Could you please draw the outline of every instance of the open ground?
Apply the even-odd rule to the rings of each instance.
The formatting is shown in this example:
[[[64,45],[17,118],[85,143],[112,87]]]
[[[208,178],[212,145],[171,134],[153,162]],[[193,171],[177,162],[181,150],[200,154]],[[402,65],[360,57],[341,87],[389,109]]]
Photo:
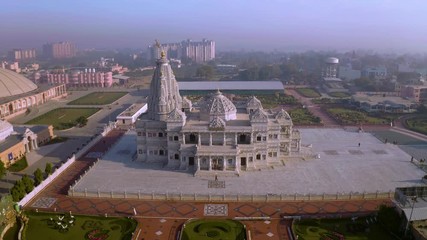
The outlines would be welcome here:
[[[100,105],[111,104],[128,93],[126,92],[93,92],[89,94],[75,100],[68,103],[68,105]]]
[[[76,120],[83,115],[86,119],[101,109],[99,108],[58,108],[53,110],[31,120],[26,123],[29,124],[41,124],[52,125],[56,130],[60,130],[70,128],[77,124]]]
[[[303,195],[312,194],[361,193],[366,192],[370,193],[394,191],[396,187],[412,186],[421,183],[421,178],[426,174],[410,162],[411,156],[404,152],[396,145],[383,142],[368,133],[349,131],[341,129],[300,129],[304,146],[312,145],[312,154],[319,156],[318,158],[304,160],[296,159],[285,161],[284,168],[249,172],[242,172],[241,177],[220,177],[225,183],[225,188],[208,188],[209,177],[194,177],[191,170],[186,172],[180,171],[173,171],[160,165],[145,164],[140,162],[132,161],[132,155],[136,153],[135,132],[129,132],[89,171],[75,187],[75,191],[82,192],[86,191],[95,193],[99,191],[107,193],[112,191],[117,194],[125,192],[130,193],[142,193],[211,194],[240,194],[244,195],[259,194],[283,194],[288,195],[299,194]]]

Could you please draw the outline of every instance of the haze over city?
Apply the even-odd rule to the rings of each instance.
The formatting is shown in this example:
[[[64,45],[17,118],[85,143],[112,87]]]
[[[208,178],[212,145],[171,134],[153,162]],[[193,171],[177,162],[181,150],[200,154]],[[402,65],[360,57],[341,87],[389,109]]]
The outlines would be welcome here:
[[[427,22],[425,18],[426,1],[421,0],[407,1],[376,0],[352,1],[332,0],[328,1],[308,0],[300,1],[276,0],[262,1],[246,0],[224,1],[199,1],[195,0],[175,1],[136,1],[132,0],[116,1],[107,0],[101,1],[43,0],[39,1],[4,1],[0,10],[2,35],[0,51],[18,47],[30,48],[38,47],[47,42],[61,41],[65,40],[75,42],[79,49],[92,48],[144,48],[158,38],[163,42],[174,42],[189,38],[194,39],[215,39],[218,50],[264,50],[268,51],[334,50],[343,51],[355,49],[372,49],[383,52],[425,52],[425,43],[427,39]]]

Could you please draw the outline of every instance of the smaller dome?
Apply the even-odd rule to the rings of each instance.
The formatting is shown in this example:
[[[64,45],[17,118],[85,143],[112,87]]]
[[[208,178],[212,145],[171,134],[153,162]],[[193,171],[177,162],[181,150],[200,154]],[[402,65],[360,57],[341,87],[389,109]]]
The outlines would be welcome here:
[[[261,101],[254,96],[252,96],[247,102],[247,107],[254,108],[261,108],[261,109],[263,108],[262,105]]]
[[[266,112],[262,109],[258,108],[250,115],[250,121],[253,122],[263,123],[268,122],[268,116]]]
[[[207,102],[206,110],[208,111],[211,116],[218,116],[223,117],[224,121],[232,120],[236,119],[236,115],[237,111],[235,105],[226,97],[218,90],[215,94],[211,95]]]
[[[219,117],[215,116],[217,117],[215,117],[211,120],[209,124],[209,128],[212,130],[220,130],[225,128],[226,124],[224,120]]]

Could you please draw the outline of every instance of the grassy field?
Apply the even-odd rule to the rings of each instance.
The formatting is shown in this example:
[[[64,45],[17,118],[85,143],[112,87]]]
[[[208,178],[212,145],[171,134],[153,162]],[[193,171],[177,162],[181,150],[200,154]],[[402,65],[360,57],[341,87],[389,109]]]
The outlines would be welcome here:
[[[301,95],[308,98],[317,98],[322,96],[314,89],[310,88],[309,88],[296,88],[295,90]]]
[[[127,94],[127,92],[94,92],[89,94],[70,102],[66,105],[104,105],[113,103],[113,102]]]
[[[413,118],[407,119],[406,122],[407,125],[411,130],[419,132],[427,135],[427,115],[420,115],[422,116],[417,116]]]
[[[246,238],[246,231],[244,225],[238,221],[226,219],[222,220],[212,219],[201,219],[192,221],[186,223],[182,235],[182,240],[218,240],[222,239],[245,240]]]
[[[28,165],[27,161],[25,156],[23,157],[8,168],[8,171],[13,172],[19,172],[25,169]]]
[[[290,110],[288,112],[292,119],[293,124],[298,125],[311,125],[316,124],[316,125],[321,123],[321,119],[319,117],[315,116],[305,108],[298,108]]]
[[[368,116],[365,112],[347,109],[343,108],[337,108],[329,108],[325,110],[333,117],[333,118],[337,120],[342,124],[384,124],[388,123],[388,120],[386,119]]]
[[[76,126],[77,124],[76,120],[81,116],[88,117],[100,110],[100,108],[58,108],[46,113],[27,122],[26,124],[52,124],[55,129],[58,130],[67,129]]]
[[[295,222],[293,226],[294,234],[297,235],[299,240],[318,240],[335,239],[358,240],[363,240],[394,239],[390,234],[383,230],[379,224],[369,217],[361,217],[353,222],[351,219],[308,219]],[[367,219],[369,219],[369,223],[367,223]]]
[[[136,230],[137,223],[135,220],[127,218],[112,218],[98,217],[75,215],[74,218],[73,224],[70,224],[71,219],[68,214],[61,220],[58,219],[59,214],[41,213],[30,212],[26,214],[29,218],[28,226],[26,228],[25,235],[27,240],[37,240],[41,239],[48,240],[74,240],[79,239],[96,240],[109,240],[118,239],[131,240],[132,234]],[[13,234],[8,232],[7,237],[13,237],[11,238],[5,238],[5,240],[18,239]],[[67,225],[66,230],[62,229],[57,223],[60,222],[63,226]]]
[[[345,92],[331,92],[327,94],[330,96],[336,98],[347,98],[351,96],[351,95]]]

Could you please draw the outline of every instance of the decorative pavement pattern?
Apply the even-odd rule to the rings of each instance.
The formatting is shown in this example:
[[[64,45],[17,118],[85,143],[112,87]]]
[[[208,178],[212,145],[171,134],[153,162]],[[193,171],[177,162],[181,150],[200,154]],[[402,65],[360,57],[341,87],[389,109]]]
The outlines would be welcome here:
[[[208,183],[208,188],[225,188],[225,181],[211,180],[209,180]]]
[[[133,217],[139,222],[136,232],[141,230],[138,240],[167,240],[174,239],[182,224],[190,218],[203,218],[206,203],[200,202],[148,201],[133,199],[118,199],[106,198],[102,199],[69,197],[67,193],[69,186],[96,160],[91,158],[83,158],[76,161],[24,207],[26,209],[36,209],[39,202],[43,202],[47,198],[57,199],[44,211],[55,212],[72,212],[78,214],[105,216],[134,216],[134,207],[138,215]],[[381,204],[392,205],[391,199],[381,199],[379,200],[354,200],[332,201],[301,201],[279,202],[231,202],[227,204],[228,218],[241,217],[256,217],[269,216],[271,223],[266,225],[263,221],[242,221],[250,232],[252,239],[267,239],[276,240],[289,239],[286,230],[288,223],[279,220],[282,216],[303,215],[312,215],[321,216],[326,215],[349,216],[353,213],[365,212],[369,213],[377,210]],[[122,131],[114,130],[91,148],[89,152],[105,152],[109,146],[115,142],[123,135]]]
[[[226,204],[205,204],[204,209],[204,216],[228,216],[228,205]]]
[[[49,208],[55,203],[57,199],[55,198],[47,197],[44,197],[40,198],[35,202],[31,205],[34,208]]]

